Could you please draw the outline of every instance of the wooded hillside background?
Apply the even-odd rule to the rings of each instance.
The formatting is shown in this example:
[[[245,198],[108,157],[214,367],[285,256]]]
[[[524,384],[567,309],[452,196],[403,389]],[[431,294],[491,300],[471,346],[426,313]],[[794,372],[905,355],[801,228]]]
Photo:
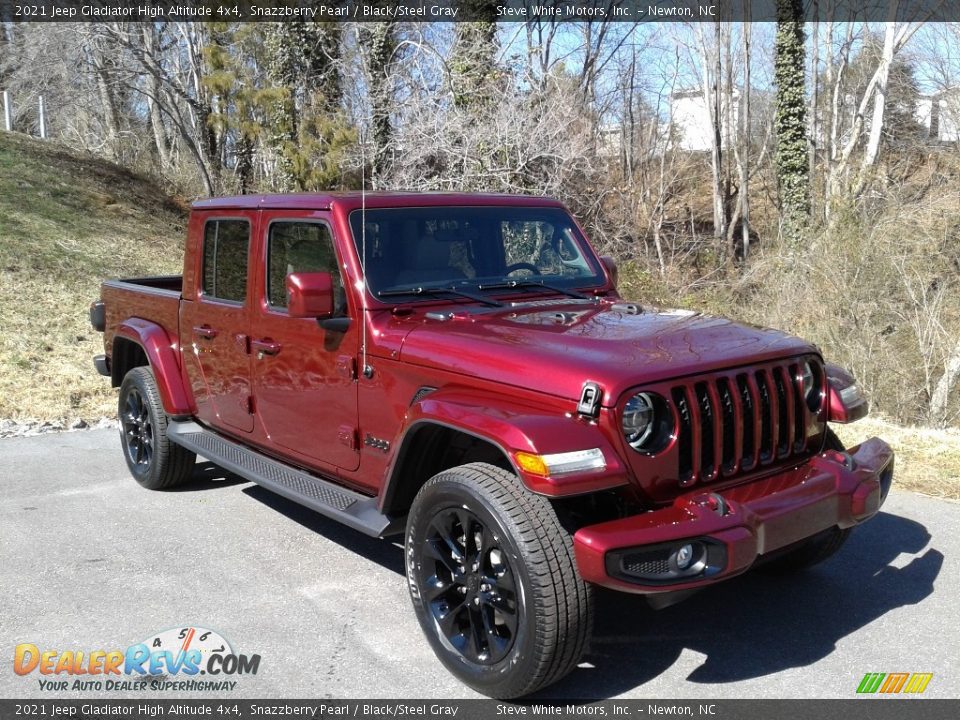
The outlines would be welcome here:
[[[0,25],[0,86],[13,99],[13,130],[38,135],[38,96],[44,96],[48,138],[153,177],[185,200],[209,194],[353,189],[478,190],[552,195],[569,204],[599,248],[620,260],[622,294],[649,303],[701,309],[787,330],[817,341],[828,358],[853,369],[880,411],[904,423],[960,425],[960,151],[949,129],[951,107],[960,105],[960,24],[802,22],[799,0],[779,0],[779,23],[558,23],[496,24],[488,0],[463,0],[490,13],[488,21],[454,24],[370,23],[131,23]],[[697,98],[706,110],[708,149],[691,150],[671,113],[682,96]],[[925,101],[943,108],[942,129],[918,112]]]

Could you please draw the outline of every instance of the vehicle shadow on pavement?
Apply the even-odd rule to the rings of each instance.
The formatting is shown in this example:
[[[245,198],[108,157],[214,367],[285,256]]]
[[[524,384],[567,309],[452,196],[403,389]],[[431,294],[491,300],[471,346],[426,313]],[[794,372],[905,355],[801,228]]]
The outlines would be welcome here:
[[[207,461],[197,462],[194,468],[190,480],[182,485],[167,489],[163,492],[196,492],[216,489],[249,482],[249,481]]]
[[[285,498],[257,485],[242,489],[245,494],[282,514],[306,528],[340,545],[351,552],[359,555],[401,576],[405,576],[404,559],[402,549],[389,540],[373,538]],[[402,541],[401,535],[396,538]]]
[[[597,592],[594,636],[583,664],[560,684],[533,696],[540,699],[601,698],[615,696],[650,681],[671,667],[685,648],[707,656],[686,679],[694,683],[715,684],[760,677],[813,663],[831,654],[839,641],[896,608],[917,604],[931,594],[945,556],[928,545],[932,537],[922,524],[883,512],[853,533],[843,549],[823,565],[794,574],[751,573],[701,592],[683,602],[660,611],[653,611],[642,597],[607,591]],[[915,555],[912,559],[890,564],[900,554]]]

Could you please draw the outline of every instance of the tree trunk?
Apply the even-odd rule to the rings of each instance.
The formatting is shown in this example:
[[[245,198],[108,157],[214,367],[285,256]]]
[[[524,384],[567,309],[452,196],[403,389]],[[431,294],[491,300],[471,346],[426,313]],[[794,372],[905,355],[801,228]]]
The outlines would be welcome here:
[[[855,188],[854,195],[859,195],[865,185],[868,173],[875,163],[878,155],[883,131],[889,73],[895,51],[895,26],[894,22],[888,22],[885,31],[883,48],[880,63],[876,72],[877,78],[874,94],[874,103],[870,129],[867,144],[861,164],[859,177]]]
[[[746,264],[749,254],[749,212],[749,165],[750,143],[750,109],[751,79],[750,75],[751,41],[750,0],[744,0],[743,47],[744,77],[740,118],[741,136],[739,166],[739,196],[741,227],[742,261]]]
[[[170,159],[169,140],[167,136],[159,101],[162,90],[161,84],[158,77],[152,73],[147,73],[146,79],[147,87],[147,99],[149,115],[149,120],[161,171],[166,171],[170,166]],[[148,23],[141,24],[143,46],[145,55],[149,56],[155,64],[159,65],[156,29],[155,25]]]
[[[389,156],[389,148],[393,133],[390,115],[393,100],[389,77],[393,54],[396,48],[396,22],[384,22],[361,25],[359,32],[362,46],[366,49],[365,66],[366,74],[369,85],[369,97],[371,113],[371,135],[373,156],[371,166],[372,171],[371,184],[372,189],[382,189],[384,184],[383,177],[387,168]]]
[[[884,46],[881,59],[864,92],[854,113],[848,139],[831,170],[831,196],[839,194],[847,183],[841,183],[840,179],[846,175],[854,149],[858,146],[863,131],[867,109],[871,99],[874,99],[873,116],[867,144],[858,174],[850,195],[855,198],[861,194],[866,185],[868,173],[876,160],[882,135],[886,98],[886,85],[893,58],[920,27],[922,23],[904,24],[898,29],[894,22],[899,8],[899,0],[890,0],[888,8],[888,21],[886,25]],[[835,96],[839,91],[839,79]]]
[[[702,90],[705,104],[708,109],[711,127],[711,171],[713,210],[713,237],[718,240],[724,240],[726,233],[726,199],[723,192],[723,165],[721,93],[721,23],[718,19],[714,24],[714,43],[712,48],[708,46],[705,36],[697,26],[703,66],[702,79]]]
[[[809,111],[808,156],[809,167],[808,172],[809,182],[812,188],[816,186],[818,150],[820,142],[820,119],[819,96],[820,85],[819,70],[820,59],[819,55],[820,41],[819,0],[813,0],[813,33],[811,66],[812,70],[811,77],[811,97]],[[813,192],[810,197],[814,197]]]
[[[948,403],[950,391],[960,374],[960,341],[958,341],[946,363],[943,375],[937,383],[931,397],[929,409],[929,416],[933,424],[943,427],[947,420]]]
[[[807,150],[805,111],[806,107],[805,82],[803,0],[777,0],[777,26],[775,56],[776,107],[775,123],[777,144],[776,163],[782,213],[783,232],[788,244],[796,249],[802,241],[803,230],[809,217],[809,165]]]
[[[102,46],[104,39],[102,33],[91,23],[87,23],[87,27],[91,41],[89,56],[95,81],[103,125],[103,140],[106,156],[113,160],[119,160],[120,116],[117,106],[116,98],[112,88],[108,54]]]
[[[290,24],[275,24],[266,30],[267,73],[272,87],[270,100],[267,104],[267,114],[266,139],[273,152],[275,164],[272,179],[274,188],[281,192],[291,192],[296,185],[293,158],[297,135],[297,117],[295,99],[294,43]]]

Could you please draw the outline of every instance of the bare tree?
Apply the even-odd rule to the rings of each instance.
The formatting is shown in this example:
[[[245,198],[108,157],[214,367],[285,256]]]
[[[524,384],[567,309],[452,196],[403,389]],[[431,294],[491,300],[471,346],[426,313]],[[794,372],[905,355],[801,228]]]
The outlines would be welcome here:
[[[857,197],[863,192],[869,177],[869,173],[878,158],[884,124],[887,99],[887,88],[891,67],[896,56],[920,27],[921,23],[896,23],[900,0],[888,0],[888,20],[885,24],[883,46],[875,69],[870,77],[855,109],[847,140],[833,157],[828,176],[829,195],[833,197],[843,191],[849,192],[852,197]],[[862,144],[867,114],[872,100],[872,105],[867,136],[858,172],[849,184],[843,180],[848,176],[854,151]],[[834,91],[834,122],[839,122],[838,108],[841,91],[838,74]]]

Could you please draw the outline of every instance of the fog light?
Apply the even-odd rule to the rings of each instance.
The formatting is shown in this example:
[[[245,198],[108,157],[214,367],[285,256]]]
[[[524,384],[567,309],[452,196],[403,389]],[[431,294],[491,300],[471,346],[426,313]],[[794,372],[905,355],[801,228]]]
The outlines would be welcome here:
[[[605,563],[607,571],[611,576],[646,585],[664,585],[687,582],[695,578],[709,578],[721,572],[727,563],[725,544],[716,540],[704,538],[678,541],[651,546],[624,549],[607,553]]]

